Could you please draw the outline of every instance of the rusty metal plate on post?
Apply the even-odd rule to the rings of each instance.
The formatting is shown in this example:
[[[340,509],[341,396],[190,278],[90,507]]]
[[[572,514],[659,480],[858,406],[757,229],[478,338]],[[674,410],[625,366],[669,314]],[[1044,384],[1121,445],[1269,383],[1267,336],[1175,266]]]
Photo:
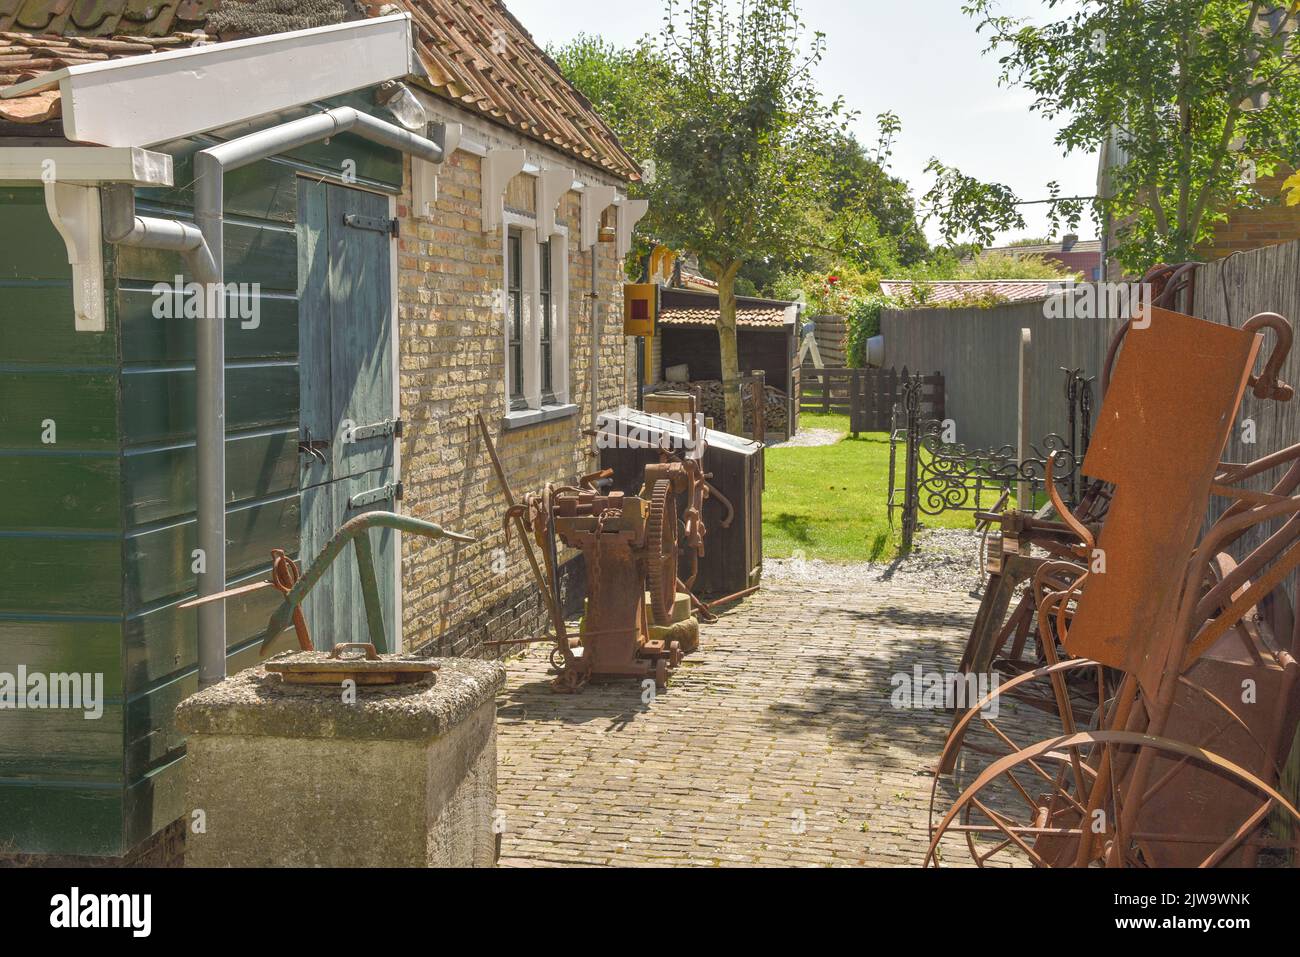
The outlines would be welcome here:
[[[1211,485],[1261,343],[1260,335],[1152,307],[1148,326],[1136,319],[1126,338],[1104,400],[1084,466],[1086,475],[1113,483],[1116,490],[1094,554],[1087,559],[1093,566],[1065,642],[1068,652],[1134,673],[1145,692],[1154,693],[1171,646],[1183,581],[1209,501]]]
[[[386,685],[416,683],[435,680],[439,665],[426,659],[395,655],[378,655],[371,643],[345,643],[337,646],[330,652],[287,652],[270,658],[265,665],[267,671],[278,674],[286,683],[316,685],[337,685],[349,679],[359,685]],[[363,651],[362,655],[343,654],[355,650]]]

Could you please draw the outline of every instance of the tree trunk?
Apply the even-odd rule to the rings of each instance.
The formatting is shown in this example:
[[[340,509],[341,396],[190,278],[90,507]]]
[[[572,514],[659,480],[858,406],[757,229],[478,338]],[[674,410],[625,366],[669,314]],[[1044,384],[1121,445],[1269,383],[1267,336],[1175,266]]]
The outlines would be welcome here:
[[[717,271],[719,294],[719,316],[717,324],[720,351],[722,384],[726,419],[726,431],[732,434],[739,435],[743,433],[743,419],[736,326],[736,307],[735,280],[741,264],[736,262],[727,265]]]

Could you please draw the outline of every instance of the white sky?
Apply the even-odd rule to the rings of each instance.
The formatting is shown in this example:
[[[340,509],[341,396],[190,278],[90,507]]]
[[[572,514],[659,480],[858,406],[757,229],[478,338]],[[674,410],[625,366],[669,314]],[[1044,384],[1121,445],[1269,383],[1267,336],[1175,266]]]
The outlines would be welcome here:
[[[907,180],[918,200],[931,183],[923,171],[931,156],[982,180],[1006,183],[1023,199],[1045,199],[1048,180],[1059,181],[1063,196],[1095,193],[1096,154],[1075,154],[1066,159],[1054,144],[1055,125],[1028,111],[1029,94],[999,86],[996,56],[983,54],[985,38],[975,33],[975,22],[961,12],[961,0],[934,0],[920,4],[906,0],[801,0],[800,6],[807,28],[825,33],[828,47],[817,78],[826,98],[843,95],[849,108],[861,114],[854,131],[866,146],[876,143],[875,115],[890,109],[900,116],[903,128],[895,146],[891,172]],[[664,0],[600,4],[567,0],[504,0],[507,6],[541,44],[566,42],[582,32],[599,34],[618,45],[629,45],[644,34],[660,32]],[[997,236],[997,241],[1048,234],[1044,207],[1022,207],[1028,227],[1023,233]],[[1037,14],[1046,6],[1039,0],[1002,0],[1003,11],[1015,15]],[[1095,238],[1095,227],[1086,216],[1078,229],[1082,238]],[[934,222],[925,226],[932,242],[939,240]]]

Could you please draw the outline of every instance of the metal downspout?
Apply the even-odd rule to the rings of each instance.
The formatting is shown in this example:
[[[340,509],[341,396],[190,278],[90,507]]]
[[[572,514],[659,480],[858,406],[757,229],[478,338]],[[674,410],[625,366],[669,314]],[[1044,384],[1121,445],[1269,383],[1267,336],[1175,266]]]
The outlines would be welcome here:
[[[224,286],[223,225],[224,173],[261,160],[348,131],[380,144],[438,164],[445,156],[439,144],[349,107],[341,107],[248,134],[201,151],[195,157],[196,190],[195,222],[211,255],[213,276],[205,281]],[[196,333],[196,444],[198,545],[205,559],[205,572],[199,576],[198,597],[210,596],[226,589],[225,520],[225,440],[224,321],[206,322],[208,302],[203,303]],[[198,659],[200,689],[222,681],[226,675],[226,635],[224,602],[216,601],[199,606]]]
[[[590,413],[592,436],[592,455],[596,457],[595,467],[599,468],[599,444],[595,434],[598,430],[599,402],[598,398],[600,361],[600,306],[597,282],[598,278],[597,257],[599,246],[598,237],[591,247],[591,281],[590,298],[591,308],[590,312],[593,343],[591,369]]]

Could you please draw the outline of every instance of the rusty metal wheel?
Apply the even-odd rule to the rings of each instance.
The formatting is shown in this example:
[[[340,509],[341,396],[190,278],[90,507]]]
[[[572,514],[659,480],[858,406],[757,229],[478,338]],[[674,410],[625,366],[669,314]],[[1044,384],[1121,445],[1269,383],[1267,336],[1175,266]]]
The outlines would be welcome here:
[[[660,479],[655,482],[652,491],[646,537],[646,552],[645,559],[654,624],[670,626],[676,595],[677,547],[678,518],[676,497],[668,480]]]
[[[1105,706],[1107,694],[1104,671],[1095,661],[1069,658],[1004,680],[961,716],[952,729],[933,776],[930,806],[931,837],[937,835],[936,808],[941,792],[960,795],[991,763],[1020,752],[1029,741],[1059,736],[1092,723],[1095,714]],[[1008,843],[1001,833],[979,828],[991,816],[1010,822],[1025,814],[1039,816],[1041,807],[1049,807],[1054,818],[1080,810],[1071,792],[1091,781],[1094,773],[1080,760],[1059,767],[1043,761],[1029,761],[986,783],[980,802],[968,804],[962,811],[959,832],[964,835],[966,850],[977,867],[1006,864]],[[1053,711],[1041,706],[1045,699],[1057,703]],[[952,767],[950,779],[938,769]],[[1068,719],[1061,716],[1068,707]],[[1091,685],[1091,696],[1084,690]]]
[[[1128,794],[1125,768],[1131,768],[1139,751],[1166,753],[1195,763],[1231,780],[1237,786],[1250,789],[1259,797],[1258,808],[1204,857],[1199,866],[1218,866],[1260,826],[1274,806],[1299,822],[1300,814],[1276,789],[1245,769],[1208,750],[1185,742],[1128,731],[1087,731],[1047,739],[994,761],[965,789],[934,830],[925,863],[931,867],[940,863],[939,844],[949,833],[990,842],[984,861],[1005,850],[1032,866],[1107,864],[1111,866],[1149,866],[1152,845],[1198,841],[1196,832],[1180,833],[1174,821],[1159,833],[1122,830]],[[1034,765],[1057,766],[1056,778],[1066,789],[1036,800],[1028,811],[1015,814],[990,805],[990,787]],[[1074,788],[1070,766],[1078,760],[1091,770],[1084,790]]]

